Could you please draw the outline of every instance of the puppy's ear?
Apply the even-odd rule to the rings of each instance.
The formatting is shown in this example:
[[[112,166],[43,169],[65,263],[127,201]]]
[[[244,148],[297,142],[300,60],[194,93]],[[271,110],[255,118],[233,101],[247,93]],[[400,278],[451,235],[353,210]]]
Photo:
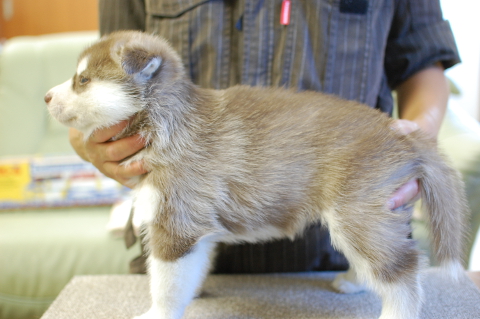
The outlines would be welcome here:
[[[128,49],[124,50],[122,58],[122,66],[127,74],[134,75],[135,79],[142,82],[150,80],[155,73],[159,68],[161,66],[162,60],[160,57],[150,54],[146,51],[141,49]]]

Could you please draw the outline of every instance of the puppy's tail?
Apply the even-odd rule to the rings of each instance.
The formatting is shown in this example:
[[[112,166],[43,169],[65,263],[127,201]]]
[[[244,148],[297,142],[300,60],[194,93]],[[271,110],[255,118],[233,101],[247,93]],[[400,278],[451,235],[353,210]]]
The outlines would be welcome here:
[[[464,240],[466,232],[466,219],[468,212],[468,207],[464,190],[464,185],[459,172],[452,168],[445,156],[435,151],[427,151],[422,154],[425,161],[423,167],[423,176],[420,178],[422,201],[429,220],[432,245],[433,251],[436,259],[444,270],[454,279],[459,279],[464,270],[461,263],[463,259],[464,251]]]

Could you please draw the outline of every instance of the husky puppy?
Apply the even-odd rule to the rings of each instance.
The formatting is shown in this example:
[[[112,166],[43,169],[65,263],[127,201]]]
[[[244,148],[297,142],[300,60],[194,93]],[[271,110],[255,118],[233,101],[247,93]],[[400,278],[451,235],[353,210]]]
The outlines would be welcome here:
[[[333,245],[345,255],[359,280],[381,296],[383,306],[380,318],[417,319],[422,303],[422,291],[419,279],[419,253],[409,235],[410,209],[389,210],[385,205],[393,192],[413,177],[419,179],[432,233],[433,249],[437,259],[453,277],[461,275],[462,239],[467,208],[460,176],[437,151],[436,143],[417,131],[405,136],[391,129],[392,120],[378,111],[357,103],[314,92],[295,93],[291,90],[237,86],[224,90],[202,89],[191,83],[178,55],[163,38],[136,32],[118,32],[102,38],[81,53],[75,76],[52,89],[44,96],[50,113],[60,122],[83,132],[86,139],[97,129],[130,119],[130,124],[117,138],[141,134],[149,145],[123,163],[127,164],[142,159],[150,172],[141,178],[135,190],[134,212],[142,218],[149,254],[152,307],[141,319],[181,318],[207,273],[215,243],[257,242],[300,235],[307,225],[320,222],[329,229]]]

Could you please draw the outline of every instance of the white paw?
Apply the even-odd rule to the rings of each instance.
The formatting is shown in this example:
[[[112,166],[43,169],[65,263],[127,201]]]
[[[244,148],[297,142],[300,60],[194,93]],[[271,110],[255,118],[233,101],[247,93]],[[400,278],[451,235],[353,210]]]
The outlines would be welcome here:
[[[136,316],[132,319],[163,319],[164,317],[156,311],[152,309],[149,310],[149,311],[139,316]]]
[[[168,309],[163,308],[151,307],[147,312],[139,316],[134,317],[133,319],[181,319],[182,315],[183,315],[183,311]]]
[[[348,273],[342,273],[338,275],[332,283],[332,287],[341,293],[350,294],[362,292],[366,290],[366,288],[361,283],[357,282],[357,280],[351,278],[351,275]]]

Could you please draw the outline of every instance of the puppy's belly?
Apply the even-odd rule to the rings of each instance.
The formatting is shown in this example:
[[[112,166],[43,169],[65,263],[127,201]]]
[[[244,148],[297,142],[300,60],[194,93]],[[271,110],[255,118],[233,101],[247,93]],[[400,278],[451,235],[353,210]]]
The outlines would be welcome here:
[[[268,225],[244,232],[236,234],[231,232],[221,235],[217,237],[217,241],[227,243],[240,243],[244,242],[253,243],[257,243],[270,241],[276,239],[288,238],[292,240],[304,230],[308,224],[305,220],[301,225],[297,225],[288,229],[283,229],[272,225]]]
[[[248,242],[252,243],[268,241],[268,240],[282,238],[287,237],[285,233],[279,229],[273,226],[268,226],[257,229],[249,231],[241,234],[227,233],[229,234],[220,235],[217,240],[221,242],[230,243]]]

